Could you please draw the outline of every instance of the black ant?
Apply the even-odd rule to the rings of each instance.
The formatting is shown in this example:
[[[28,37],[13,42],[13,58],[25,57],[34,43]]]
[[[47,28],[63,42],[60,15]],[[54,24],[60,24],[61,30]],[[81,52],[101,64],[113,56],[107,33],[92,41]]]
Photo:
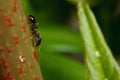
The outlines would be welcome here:
[[[34,37],[33,45],[37,47],[38,46],[41,44],[41,38],[39,34],[38,29],[37,23],[35,17],[31,15],[28,15],[28,18],[31,23],[32,23],[31,32]]]

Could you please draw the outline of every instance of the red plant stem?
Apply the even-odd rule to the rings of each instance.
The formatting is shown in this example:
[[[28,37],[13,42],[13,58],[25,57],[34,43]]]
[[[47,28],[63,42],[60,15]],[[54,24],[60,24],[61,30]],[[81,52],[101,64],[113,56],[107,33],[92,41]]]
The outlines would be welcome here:
[[[30,38],[31,36],[29,24],[27,22],[27,16],[25,16],[24,11],[22,7],[21,0],[0,0],[1,1],[0,6],[0,80],[43,80],[41,75],[40,68],[38,62],[37,56],[31,39]]]

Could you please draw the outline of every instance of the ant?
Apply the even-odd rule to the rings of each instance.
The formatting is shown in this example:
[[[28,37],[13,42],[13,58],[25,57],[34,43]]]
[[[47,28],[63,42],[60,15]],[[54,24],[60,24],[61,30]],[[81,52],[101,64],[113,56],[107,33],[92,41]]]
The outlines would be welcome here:
[[[38,22],[37,24],[35,17],[31,15],[28,15],[28,19],[31,23],[32,24],[31,31],[32,34],[34,38],[34,42],[33,45],[37,47],[38,46],[41,44],[41,38],[38,31],[38,25],[37,27]]]

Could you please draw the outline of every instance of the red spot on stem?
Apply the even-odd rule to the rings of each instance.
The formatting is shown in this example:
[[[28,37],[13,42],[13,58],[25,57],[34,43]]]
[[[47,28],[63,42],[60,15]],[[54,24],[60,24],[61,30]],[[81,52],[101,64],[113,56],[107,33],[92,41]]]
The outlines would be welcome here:
[[[0,47],[0,52],[3,52],[4,51],[3,47]]]
[[[1,58],[2,63],[4,68],[7,69],[8,67],[8,63],[5,59]]]
[[[26,32],[25,26],[23,25],[20,27],[22,28],[22,32]]]
[[[12,0],[14,1],[13,4],[13,11],[16,12],[17,12],[17,0]]]
[[[6,23],[10,28],[14,26],[14,24],[11,19],[7,16],[3,16],[3,18]]]
[[[2,80],[8,80],[6,75],[5,77],[4,75],[4,79]]]
[[[7,74],[8,80],[12,80],[12,72],[8,71]]]
[[[19,44],[19,40],[18,36],[15,35],[14,38],[14,42],[16,45]]]
[[[35,75],[34,80],[39,80],[38,76],[36,76]]]
[[[37,52],[33,51],[33,57],[36,62],[38,62],[38,58],[36,53]]]
[[[19,67],[18,70],[19,74],[24,74],[25,72],[23,68]]]
[[[8,54],[12,52],[10,51],[12,51],[10,46],[8,44],[7,46],[7,52]]]

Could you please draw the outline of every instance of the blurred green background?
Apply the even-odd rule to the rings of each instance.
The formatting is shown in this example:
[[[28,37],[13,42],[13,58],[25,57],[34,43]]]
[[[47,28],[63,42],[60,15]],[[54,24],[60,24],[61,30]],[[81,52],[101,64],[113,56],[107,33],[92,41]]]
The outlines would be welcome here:
[[[39,26],[39,30],[42,38],[42,44],[37,48],[39,55],[39,60],[44,80],[86,80],[85,70],[84,51],[81,37],[79,31],[79,27],[77,20],[77,12],[75,4],[70,3],[66,0],[46,0],[48,1],[42,0],[23,0],[24,5],[25,9],[27,15],[31,14],[36,17]],[[89,5],[90,3],[91,8],[95,15],[97,19],[99,25],[100,25],[105,38],[109,46],[113,52],[115,57],[119,62],[120,50],[119,48],[120,44],[120,0],[88,0]],[[40,49],[40,53],[39,51]]]

